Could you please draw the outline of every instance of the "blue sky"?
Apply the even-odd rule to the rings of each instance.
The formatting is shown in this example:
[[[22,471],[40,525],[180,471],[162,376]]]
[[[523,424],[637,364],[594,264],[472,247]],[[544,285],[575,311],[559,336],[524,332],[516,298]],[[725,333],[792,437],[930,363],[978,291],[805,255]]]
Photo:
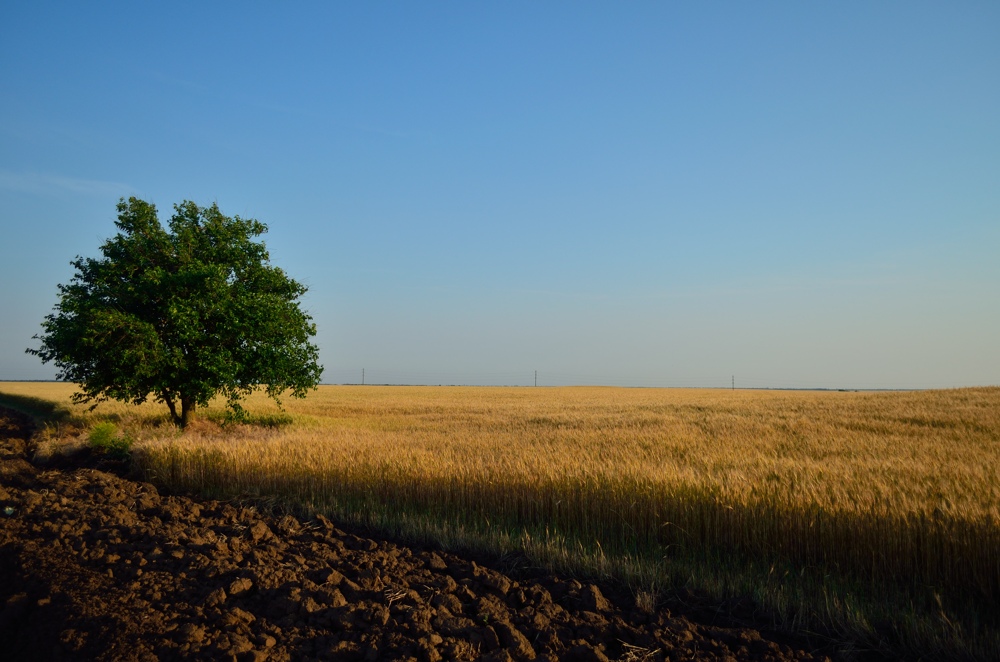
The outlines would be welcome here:
[[[23,352],[56,300],[56,284],[70,281],[74,255],[96,256],[101,241],[113,234],[118,197],[133,195],[156,203],[165,222],[176,202],[187,199],[267,222],[272,261],[311,288],[303,303],[317,321],[325,381],[389,382],[530,384],[584,383],[688,386],[740,386],[858,388],[920,388],[1000,384],[1000,5],[991,2],[531,3],[38,3],[5,3],[0,10],[0,379],[50,379],[56,371]]]

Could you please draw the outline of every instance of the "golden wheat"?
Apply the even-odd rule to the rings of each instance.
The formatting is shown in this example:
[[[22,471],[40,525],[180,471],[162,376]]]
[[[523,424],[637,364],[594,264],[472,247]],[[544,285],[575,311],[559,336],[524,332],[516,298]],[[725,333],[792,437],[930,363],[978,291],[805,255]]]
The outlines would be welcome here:
[[[327,387],[302,400],[286,402],[290,425],[229,428],[203,424],[181,436],[170,426],[149,424],[162,419],[158,408],[103,404],[97,414],[124,422],[140,439],[142,469],[178,487],[218,493],[291,497],[321,509],[342,506],[427,511],[474,521],[482,519],[574,535],[608,549],[651,545],[720,546],[807,562],[845,565],[884,577],[935,584],[956,582],[992,594],[1000,590],[1000,388],[923,392],[863,393],[594,388]],[[55,400],[82,416],[83,408],[68,406],[69,385],[5,383],[0,391]],[[257,415],[280,421],[280,411],[261,396],[248,404]]]

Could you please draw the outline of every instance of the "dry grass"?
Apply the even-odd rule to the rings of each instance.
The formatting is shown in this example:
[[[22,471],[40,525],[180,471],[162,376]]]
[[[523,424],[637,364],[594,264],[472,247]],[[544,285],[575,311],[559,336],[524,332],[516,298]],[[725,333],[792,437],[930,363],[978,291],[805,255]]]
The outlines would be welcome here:
[[[95,415],[116,420],[142,442],[136,460],[144,472],[173,487],[221,496],[250,495],[282,499],[339,515],[382,524],[405,520],[417,526],[505,537],[520,545],[558,542],[564,550],[646,567],[641,581],[654,581],[667,559],[706,552],[735,553],[773,567],[800,568],[822,578],[832,572],[876,595],[888,586],[942,600],[946,611],[955,603],[994,619],[1000,587],[1000,387],[923,392],[860,393],[594,388],[329,387],[301,401],[288,401],[285,415],[262,397],[247,404],[262,425],[221,426],[222,409],[209,409],[206,421],[180,436],[158,408],[104,404]],[[83,426],[95,418],[68,404],[69,385],[0,383],[0,392],[60,402]],[[827,611],[851,611],[843,596],[832,596]],[[787,592],[780,577],[772,590]]]

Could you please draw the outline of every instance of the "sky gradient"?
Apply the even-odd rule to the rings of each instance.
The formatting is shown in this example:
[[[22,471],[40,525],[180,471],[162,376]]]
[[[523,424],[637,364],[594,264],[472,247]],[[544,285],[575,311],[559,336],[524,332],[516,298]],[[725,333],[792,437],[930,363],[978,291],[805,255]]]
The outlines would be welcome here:
[[[648,386],[729,386],[734,375],[737,387],[922,388],[1000,384],[1000,4],[993,2],[767,3],[295,3],[294,8],[253,3],[42,3],[4,3],[0,14],[0,379],[51,379],[56,369],[23,352],[56,301],[56,284],[69,282],[75,255],[96,256],[101,242],[115,233],[115,202],[131,194],[156,204],[163,222],[185,198],[267,223],[272,262],[311,288],[303,303],[316,321],[326,382],[400,383],[533,384],[604,384]]]

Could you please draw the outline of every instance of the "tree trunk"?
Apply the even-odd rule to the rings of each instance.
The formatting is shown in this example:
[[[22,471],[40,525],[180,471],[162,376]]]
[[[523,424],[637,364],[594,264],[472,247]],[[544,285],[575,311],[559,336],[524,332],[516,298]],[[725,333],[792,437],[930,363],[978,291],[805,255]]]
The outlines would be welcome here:
[[[171,415],[172,421],[176,424],[180,425],[181,420],[177,413],[175,404],[174,400],[172,396],[165,396],[164,400],[167,405]]]
[[[196,402],[192,399],[182,395],[181,400],[182,410],[180,420],[180,426],[183,428],[187,426],[195,418]]]

